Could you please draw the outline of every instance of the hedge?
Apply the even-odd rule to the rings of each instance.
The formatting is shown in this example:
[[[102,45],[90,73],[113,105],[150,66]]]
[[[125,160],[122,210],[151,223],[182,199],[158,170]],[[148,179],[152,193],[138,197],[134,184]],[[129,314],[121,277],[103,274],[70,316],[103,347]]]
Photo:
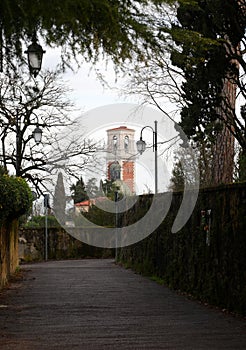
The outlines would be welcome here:
[[[27,212],[31,206],[32,202],[32,194],[30,189],[25,180],[21,178],[0,173],[0,224],[2,224],[7,220],[11,220],[19,217]]]

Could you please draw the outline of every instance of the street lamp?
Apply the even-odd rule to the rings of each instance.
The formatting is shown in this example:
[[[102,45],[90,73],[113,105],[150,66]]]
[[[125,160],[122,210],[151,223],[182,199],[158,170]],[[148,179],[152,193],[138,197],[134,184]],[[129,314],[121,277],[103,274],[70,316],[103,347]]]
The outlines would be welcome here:
[[[30,73],[35,77],[37,76],[41,68],[43,55],[45,52],[42,47],[42,46],[38,44],[36,40],[36,36],[34,36],[32,42],[32,44],[28,46],[27,50],[24,52],[26,53],[28,57],[28,61],[29,69]]]
[[[115,198],[114,196],[115,202],[115,260],[116,264],[118,260],[118,234],[117,230],[118,226],[118,203],[117,203],[119,199],[119,194],[117,190],[116,190],[114,194],[115,194]]]
[[[141,129],[140,138],[141,139],[136,142],[137,150],[140,154],[141,155],[146,149],[146,143],[142,138],[142,133],[145,128],[149,128],[152,130],[153,134],[153,150],[155,154],[155,193],[158,193],[158,179],[157,160],[157,121],[155,121],[155,129],[154,129],[150,126],[146,126]]]
[[[38,124],[37,124],[35,129],[34,130],[32,134],[33,134],[33,138],[34,138],[36,144],[39,144],[41,142],[42,136],[42,130],[40,129]]]

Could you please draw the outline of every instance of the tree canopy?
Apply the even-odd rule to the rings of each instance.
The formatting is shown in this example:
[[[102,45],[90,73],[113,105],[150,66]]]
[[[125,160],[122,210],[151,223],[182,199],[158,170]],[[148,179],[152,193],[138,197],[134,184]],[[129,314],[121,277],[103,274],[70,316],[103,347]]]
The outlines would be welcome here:
[[[37,1],[21,0],[2,0],[0,3],[0,29],[2,33],[2,43],[3,55],[7,55],[11,58],[12,56],[22,58],[23,46],[29,44],[34,34],[41,38],[47,46],[52,46],[61,47],[64,63],[68,64],[71,59],[77,57],[79,62],[82,54],[84,59],[92,61],[97,59],[99,54],[103,53],[112,58],[115,63],[136,57],[140,58],[144,54],[151,48],[161,48],[158,43],[155,30],[156,21],[152,15],[153,11],[150,11],[150,5],[159,1],[137,0],[66,0],[61,1],[55,0],[47,2],[46,0]]]
[[[178,49],[173,50],[171,57],[172,63],[183,71],[184,81],[182,85],[182,96],[185,102],[181,112],[181,126],[186,135],[201,143],[212,144],[214,155],[213,176],[215,183],[226,182],[231,182],[233,178],[234,158],[234,137],[238,142],[241,148],[240,152],[245,159],[246,151],[246,122],[245,115],[236,110],[237,99],[241,105],[245,104],[246,94],[245,84],[246,64],[245,58],[246,40],[245,26],[246,22],[246,8],[245,1],[237,0],[199,0],[194,2],[180,1],[177,11],[178,24],[174,24],[171,32]]]
[[[235,106],[231,105],[230,97],[224,95],[223,91],[225,83],[225,78],[230,83],[241,90],[240,93],[245,96],[245,90],[239,76],[239,65],[246,73],[245,66],[245,61],[243,57],[243,49],[245,49],[245,30],[246,16],[245,5],[243,1],[227,0],[226,2],[222,0],[200,0],[196,1],[179,1],[179,6],[177,10],[177,15],[178,23],[173,25],[171,32],[173,38],[178,48],[174,49],[171,56],[172,63],[183,70],[185,80],[182,85],[183,97],[186,103],[181,112],[181,125],[185,133],[189,136],[194,136],[199,139],[204,139],[204,137],[213,137],[219,124],[215,121],[223,118],[223,121],[231,132],[235,134],[240,144],[245,147],[245,136],[241,138],[241,133],[243,126],[235,113]]]
[[[76,184],[73,184],[70,188],[70,189],[72,193],[72,198],[74,202],[74,204],[85,201],[85,200],[89,199],[89,197],[86,191],[86,186],[82,177],[78,180],[77,180]]]
[[[200,155],[207,151],[209,157],[214,157],[214,163],[211,167],[217,163],[215,155],[221,160],[221,154],[216,150],[216,146],[221,144],[221,152],[225,143],[232,149],[231,156],[234,151],[233,144],[227,140],[235,138],[245,154],[246,147],[246,122],[244,105],[246,98],[245,80],[246,72],[246,34],[245,30],[246,16],[245,1],[230,0],[226,1],[218,0],[181,0],[177,1],[167,0],[159,3],[173,4],[174,12],[169,17],[169,23],[163,20],[161,30],[169,35],[169,49],[163,57],[154,56],[147,62],[138,62],[130,72],[130,83],[126,90],[142,96],[144,103],[153,104],[161,110],[164,116],[172,120],[182,139],[182,133],[188,136],[192,141],[193,146],[200,147]],[[165,19],[165,12],[159,11],[158,16]],[[219,135],[226,135],[227,141],[219,139]],[[169,108],[171,102],[175,104],[174,108]],[[223,150],[224,154],[229,154],[227,151]],[[201,161],[205,165],[208,161]],[[226,158],[223,164],[228,163]]]
[[[1,192],[0,201],[0,224],[7,220],[8,221],[14,218],[17,218],[26,213],[30,209],[33,199],[31,191],[25,180],[17,177],[9,176],[4,169],[0,166],[0,194]]]

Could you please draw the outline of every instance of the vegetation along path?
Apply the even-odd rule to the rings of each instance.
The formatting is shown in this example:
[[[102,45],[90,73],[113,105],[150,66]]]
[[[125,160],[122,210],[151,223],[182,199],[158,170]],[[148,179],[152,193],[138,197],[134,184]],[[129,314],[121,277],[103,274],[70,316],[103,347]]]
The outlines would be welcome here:
[[[177,294],[149,279],[136,274],[115,264],[113,260],[86,259],[82,260],[53,261],[24,265],[23,279],[13,283],[0,294],[0,350],[11,349],[31,350],[56,349],[101,349],[156,349],[246,349],[246,322],[238,318],[189,300],[184,296]]]

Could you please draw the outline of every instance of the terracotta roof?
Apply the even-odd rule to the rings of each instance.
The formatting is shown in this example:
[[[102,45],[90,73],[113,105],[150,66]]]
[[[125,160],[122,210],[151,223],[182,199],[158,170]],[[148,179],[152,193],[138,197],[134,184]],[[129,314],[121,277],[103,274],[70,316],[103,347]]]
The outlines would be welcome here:
[[[84,201],[80,202],[75,204],[75,206],[79,207],[82,206],[89,206],[96,203],[98,200],[98,202],[102,202],[108,199],[107,197],[98,197],[96,198],[91,199]]]
[[[109,129],[108,128],[107,133],[108,131],[121,130],[136,131],[133,129],[129,129],[128,127],[124,126],[120,126],[120,127]]]
[[[91,205],[91,201],[89,200],[85,200],[87,201],[83,201],[75,204],[75,206],[90,206]]]

